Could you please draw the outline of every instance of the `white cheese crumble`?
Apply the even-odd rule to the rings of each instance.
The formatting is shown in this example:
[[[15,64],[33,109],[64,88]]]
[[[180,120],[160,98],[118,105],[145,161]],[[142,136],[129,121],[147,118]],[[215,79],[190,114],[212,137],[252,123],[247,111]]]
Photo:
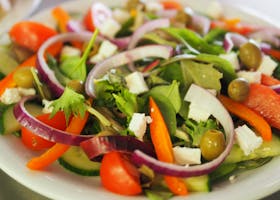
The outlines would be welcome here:
[[[242,125],[244,126],[240,126],[235,129],[237,142],[243,151],[245,155],[248,155],[261,145],[263,141],[261,137],[256,135],[247,125]]]
[[[61,53],[60,57],[62,60],[68,57],[72,57],[75,56],[80,57],[81,55],[81,50],[77,48],[70,46],[64,46],[61,51]]]
[[[234,52],[230,52],[226,54],[221,54],[218,56],[230,62],[235,70],[239,70],[240,68],[240,66],[237,54]]]
[[[273,72],[277,66],[277,64],[270,56],[264,55],[262,59],[262,61],[258,69],[257,70],[257,71],[270,76],[274,73]]]
[[[180,165],[198,164],[201,164],[201,150],[198,148],[192,148],[176,146],[174,147],[173,148],[173,152],[175,160],[176,163]]]
[[[154,1],[148,1],[145,3],[145,7],[148,12],[155,12],[163,10],[164,8],[162,4],[158,2]]]
[[[194,102],[190,104],[189,109],[188,118],[190,118],[198,122],[201,121],[205,121],[209,118],[211,114],[210,113],[205,111],[206,110],[201,109],[201,106],[197,104],[195,104]]]
[[[248,71],[242,70],[238,72],[237,71],[237,76],[240,78],[244,78],[246,80],[250,83],[260,83],[261,81],[261,72],[257,71]]]
[[[114,9],[112,14],[114,19],[121,24],[125,23],[130,17],[130,13],[127,11],[126,10],[117,8],[118,9]]]
[[[53,107],[50,107],[50,105],[51,105],[53,101],[50,101],[46,99],[44,99],[43,98],[42,103],[44,106],[42,112],[46,114],[49,113],[51,113],[53,111]]]
[[[89,59],[90,62],[95,63],[99,62],[113,55],[117,52],[118,47],[114,44],[107,40],[106,40],[102,42],[97,54],[93,56]]]
[[[145,134],[147,126],[148,125],[146,124],[151,122],[151,118],[147,116],[146,117],[144,113],[134,113],[132,116],[131,120],[129,124],[129,130],[133,131],[135,135],[139,140],[143,140],[143,138]]]
[[[33,88],[27,88],[29,89],[23,88],[9,88],[7,89],[6,89],[0,98],[0,101],[5,104],[11,104],[19,102],[23,96],[35,95],[36,93],[35,89]]]
[[[107,19],[103,22],[99,28],[101,34],[105,36],[110,38],[114,38],[115,34],[121,29],[121,25],[115,20],[113,18],[109,18]]]
[[[140,94],[149,90],[149,89],[144,79],[144,77],[142,73],[137,71],[132,73],[131,73],[125,77],[125,80],[128,88],[130,92],[136,94]]]

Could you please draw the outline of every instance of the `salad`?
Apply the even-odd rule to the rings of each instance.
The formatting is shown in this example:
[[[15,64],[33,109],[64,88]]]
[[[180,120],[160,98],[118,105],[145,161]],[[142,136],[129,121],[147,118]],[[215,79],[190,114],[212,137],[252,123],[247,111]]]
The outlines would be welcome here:
[[[0,132],[3,136],[15,134],[27,149],[42,153],[25,164],[31,170],[45,170],[57,160],[62,167],[81,176],[100,176],[100,182],[108,191],[123,195],[145,195],[151,199],[166,199],[178,195],[187,195],[193,192],[211,192],[212,184],[227,179],[233,181],[241,172],[263,166],[280,153],[280,143],[278,134],[280,126],[279,107],[279,46],[279,29],[246,23],[237,18],[224,18],[221,6],[215,1],[204,14],[196,12],[189,7],[174,1],[145,1],[129,0],[124,7],[111,8],[100,2],[94,2],[85,13],[72,13],[60,7],[54,8],[50,14],[56,22],[55,28],[33,21],[23,21],[14,25],[8,33],[10,41],[8,45],[1,46],[0,85]]]

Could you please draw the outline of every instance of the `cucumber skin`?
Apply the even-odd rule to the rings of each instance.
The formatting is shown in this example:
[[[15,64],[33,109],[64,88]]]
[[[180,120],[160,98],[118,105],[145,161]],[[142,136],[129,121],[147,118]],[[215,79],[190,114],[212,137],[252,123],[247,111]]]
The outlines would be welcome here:
[[[76,174],[78,174],[84,176],[99,176],[99,173],[100,163],[94,162],[89,160],[87,156],[81,148],[76,146],[71,146],[58,160],[59,164],[66,169]]]
[[[209,175],[203,175],[201,176],[186,178],[184,180],[186,184],[189,191],[192,192],[210,192],[211,190],[211,184],[210,180]]]
[[[3,135],[5,134],[4,118],[4,115],[5,113],[9,108],[14,106],[13,104],[9,105],[6,105],[2,103],[0,103],[0,134]]]
[[[99,170],[94,171],[92,170],[84,170],[73,166],[66,161],[62,158],[59,158],[58,160],[59,164],[69,171],[79,175],[86,176],[98,176],[100,175]]]
[[[278,136],[274,135],[273,134],[272,139],[270,142],[264,141],[262,145],[253,152],[247,156],[245,155],[244,154],[241,148],[236,144],[233,147],[230,153],[227,157],[224,163],[237,163],[243,161],[261,158],[270,157],[274,157],[280,155],[280,139]]]

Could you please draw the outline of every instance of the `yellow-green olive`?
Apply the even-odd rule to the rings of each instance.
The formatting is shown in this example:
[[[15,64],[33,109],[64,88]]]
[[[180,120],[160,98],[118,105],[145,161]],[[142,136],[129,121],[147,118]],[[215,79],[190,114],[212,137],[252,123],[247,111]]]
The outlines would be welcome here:
[[[68,82],[67,85],[67,86],[71,88],[75,91],[79,93],[82,93],[84,91],[83,88],[83,83],[81,81],[77,80],[72,80]]]
[[[13,76],[14,82],[15,82],[17,86],[25,88],[29,88],[33,87],[33,82],[34,80],[30,67],[25,67],[21,68],[17,70],[16,71]]]
[[[242,78],[237,78],[230,82],[230,84],[228,86],[228,94],[230,98],[234,100],[239,102],[244,101],[247,97],[249,93],[250,88],[249,85],[248,81]]]
[[[262,61],[262,54],[260,49],[254,44],[250,42],[248,42],[242,45],[241,46],[239,50],[239,56],[241,61],[247,69],[252,70],[256,70],[260,65]]]
[[[224,150],[226,146],[226,144],[224,136],[222,132],[217,130],[209,130],[205,132],[202,137],[200,143],[201,155],[202,153],[203,158],[209,161],[214,159],[218,157]]]

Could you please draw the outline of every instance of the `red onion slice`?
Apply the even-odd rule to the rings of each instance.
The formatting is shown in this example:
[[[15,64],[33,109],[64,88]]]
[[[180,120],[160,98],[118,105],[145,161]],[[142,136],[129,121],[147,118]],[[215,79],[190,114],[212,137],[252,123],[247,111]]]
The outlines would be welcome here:
[[[225,51],[228,52],[230,52],[231,51],[233,47],[239,47],[243,44],[249,41],[248,40],[248,39],[240,34],[236,33],[233,33],[229,32],[231,33],[226,33],[224,40],[224,43],[223,43]]]
[[[130,152],[132,153],[133,151],[138,149],[144,152],[149,155],[154,157],[155,155],[153,147],[151,144],[143,142],[135,138],[136,137],[128,136],[112,135],[110,136],[96,136],[92,138],[85,141],[81,142],[80,146],[82,147],[84,151],[91,160],[95,159],[97,157],[105,154],[112,151]]]
[[[192,21],[191,19],[191,26],[197,31],[203,35],[205,35],[209,32],[211,23],[210,19],[205,16],[196,14],[193,14],[191,17]]]
[[[69,32],[79,32],[86,31],[85,27],[83,25],[80,21],[74,20],[69,20],[67,23],[66,27]]]
[[[46,82],[55,96],[58,97],[62,94],[64,90],[64,86],[58,81],[54,73],[49,67],[44,57],[46,50],[52,45],[58,42],[75,41],[89,41],[92,36],[92,32],[80,32],[78,33],[66,33],[57,35],[53,37],[52,37],[45,42],[43,44],[38,51],[37,55],[37,59],[36,66],[40,75],[42,79],[42,81]]]
[[[279,30],[271,31],[275,29],[263,29],[249,35],[250,37],[258,41],[267,42],[270,44],[271,44],[276,47],[279,47],[280,45],[280,40],[279,38],[280,34]]]
[[[278,85],[273,85],[269,87],[272,88],[275,92],[280,93],[280,84],[276,84]]]
[[[14,110],[14,115],[18,122],[24,127],[31,130],[33,133],[47,140],[52,142],[65,144],[79,146],[81,142],[87,140],[93,136],[87,135],[74,135],[70,133],[57,129],[54,128],[40,121],[28,113],[24,106],[25,102],[33,99],[37,97],[35,96],[26,96],[17,104],[15,105]]]
[[[153,169],[156,173],[173,176],[183,177],[187,177],[198,176],[210,173],[214,170],[223,162],[226,157],[230,152],[234,142],[234,128],[232,119],[230,115],[217,98],[210,93],[206,90],[196,85],[192,84],[187,93],[185,100],[198,105],[207,112],[212,114],[221,124],[224,128],[226,140],[226,147],[224,151],[215,159],[209,162],[200,165],[196,165],[187,167],[163,162],[149,156],[137,149],[132,155],[132,159],[135,164],[140,165],[144,164]]]
[[[147,22],[137,29],[133,34],[131,38],[131,40],[128,46],[128,49],[132,49],[136,46],[138,42],[142,37],[145,33],[150,32],[158,28],[165,28],[170,26],[170,22],[169,19],[167,19],[161,18],[163,19],[158,19],[150,21]]]
[[[172,55],[172,51],[173,51],[172,47],[161,45],[146,45],[148,46],[143,46],[130,50],[122,52],[113,56],[102,61],[96,65],[94,67],[90,72],[88,75],[85,85],[86,92],[89,96],[94,97],[95,97],[94,85],[94,79],[100,78],[108,72],[108,70],[124,65],[137,60],[149,57],[157,57],[167,59]]]

